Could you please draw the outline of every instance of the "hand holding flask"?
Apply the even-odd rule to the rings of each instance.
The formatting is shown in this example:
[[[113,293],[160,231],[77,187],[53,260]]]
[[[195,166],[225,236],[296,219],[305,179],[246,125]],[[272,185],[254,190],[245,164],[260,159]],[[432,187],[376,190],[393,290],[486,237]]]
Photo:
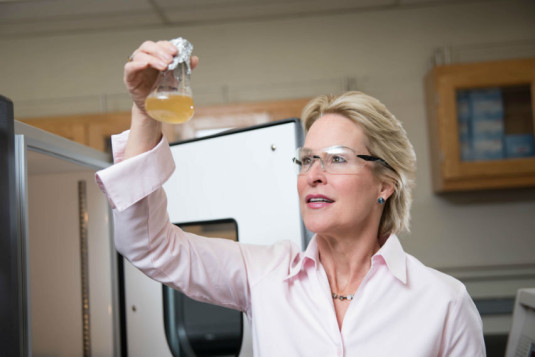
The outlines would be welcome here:
[[[155,83],[151,92],[145,101],[145,109],[150,116],[158,121],[176,124],[183,123],[191,119],[194,113],[194,104],[192,96],[192,91],[190,86],[191,74],[190,60],[193,47],[189,41],[179,37],[179,38],[169,41],[178,48],[178,54],[166,70],[160,73]]]

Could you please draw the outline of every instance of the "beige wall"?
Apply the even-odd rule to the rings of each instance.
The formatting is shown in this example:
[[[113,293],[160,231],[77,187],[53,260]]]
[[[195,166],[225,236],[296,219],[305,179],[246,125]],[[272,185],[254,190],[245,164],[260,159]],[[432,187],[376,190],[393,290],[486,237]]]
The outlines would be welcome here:
[[[518,285],[535,284],[533,277],[526,279],[526,272],[535,270],[535,193],[533,189],[437,196],[432,193],[424,99],[423,79],[435,49],[450,46],[454,60],[475,60],[535,56],[535,1],[490,1],[389,9],[342,14],[233,23],[209,24],[186,27],[144,28],[105,32],[90,32],[28,38],[7,38],[0,34],[0,93],[14,100],[16,117],[125,110],[131,106],[122,86],[122,69],[127,57],[143,40],[169,39],[180,35],[189,39],[195,46],[195,52],[200,58],[200,64],[193,76],[194,96],[198,104],[305,97],[328,92],[340,92],[346,88],[348,81],[354,83],[352,87],[378,97],[403,121],[417,152],[419,170],[413,210],[412,234],[403,236],[405,249],[427,264],[466,278],[470,289],[474,296],[511,296]],[[495,276],[503,273],[518,276],[486,283],[471,279],[480,275]]]
[[[28,209],[30,286],[29,290],[31,305],[31,342],[32,356],[80,356],[83,344],[82,293],[80,243],[78,180],[86,181],[87,223],[87,231],[89,320],[89,334],[91,342],[91,351],[94,356],[112,356],[114,349],[112,278],[112,253],[106,200],[94,181],[94,171],[68,163],[63,163],[66,169],[61,172],[61,161],[55,158],[47,157],[48,168],[42,172],[32,164],[44,158],[32,158],[36,153],[30,151],[28,183]],[[52,210],[50,202],[55,202]]]

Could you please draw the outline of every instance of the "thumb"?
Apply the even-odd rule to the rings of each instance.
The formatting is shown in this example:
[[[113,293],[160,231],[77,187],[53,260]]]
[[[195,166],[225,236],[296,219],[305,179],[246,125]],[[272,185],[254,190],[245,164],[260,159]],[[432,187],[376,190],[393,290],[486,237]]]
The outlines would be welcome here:
[[[192,56],[190,60],[190,65],[192,70],[196,68],[199,62],[199,58],[196,56]]]

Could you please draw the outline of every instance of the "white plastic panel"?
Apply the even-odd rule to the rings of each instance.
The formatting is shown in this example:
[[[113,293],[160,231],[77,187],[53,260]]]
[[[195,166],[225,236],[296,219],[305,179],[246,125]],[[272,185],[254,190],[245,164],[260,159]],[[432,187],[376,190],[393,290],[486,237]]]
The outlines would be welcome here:
[[[294,122],[285,124],[277,125],[173,146],[172,150],[177,169],[164,187],[168,196],[168,212],[173,223],[181,223],[232,218],[238,222],[238,234],[240,242],[260,244],[270,244],[283,239],[288,239],[302,245],[302,230],[296,185],[297,178],[292,161],[297,146]]]
[[[184,223],[232,218],[237,222],[239,242],[255,244],[271,244],[281,240],[290,240],[303,248],[304,234],[300,216],[296,183],[297,177],[291,160],[297,147],[301,131],[300,122],[290,121],[268,126],[221,135],[171,146],[177,169],[164,186],[168,197],[168,212],[173,223]],[[148,355],[171,356],[165,338],[162,299],[162,287],[125,262],[125,277],[127,309],[128,356],[144,356]],[[245,319],[244,324],[244,339],[240,356],[252,356],[251,338],[249,324]]]

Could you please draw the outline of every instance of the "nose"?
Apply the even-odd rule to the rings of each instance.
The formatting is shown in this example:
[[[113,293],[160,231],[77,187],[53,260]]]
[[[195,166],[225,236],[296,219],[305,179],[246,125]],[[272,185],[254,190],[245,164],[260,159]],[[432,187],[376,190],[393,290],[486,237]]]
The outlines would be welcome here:
[[[311,158],[313,158],[313,162],[310,165],[307,171],[310,172],[314,167],[315,162],[319,162],[319,164],[321,168],[322,171],[325,171],[325,167],[323,161],[320,156],[316,156],[316,155]]]
[[[326,183],[325,168],[322,159],[318,156],[314,156],[314,161],[311,165],[306,176],[307,176],[307,180],[310,185],[314,185],[320,183]],[[320,164],[316,165],[315,165],[316,160]]]

